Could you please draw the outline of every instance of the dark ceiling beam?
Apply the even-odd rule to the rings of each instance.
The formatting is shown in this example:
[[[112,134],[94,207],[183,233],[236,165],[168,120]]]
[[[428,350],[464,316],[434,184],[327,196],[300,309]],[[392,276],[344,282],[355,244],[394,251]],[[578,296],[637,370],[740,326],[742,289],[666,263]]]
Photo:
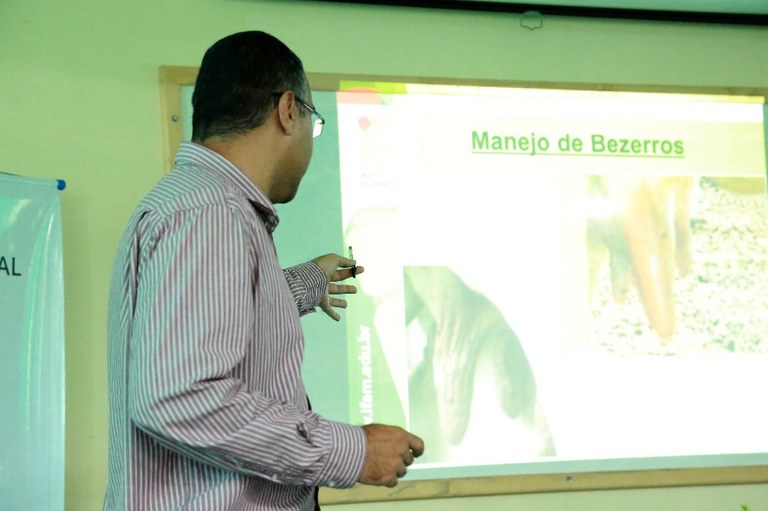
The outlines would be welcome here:
[[[510,13],[522,13],[530,11],[537,11],[543,15],[644,20],[745,25],[768,26],[768,14],[668,10],[630,9],[531,4],[532,3],[448,0],[311,0],[329,3],[339,3],[441,9]]]

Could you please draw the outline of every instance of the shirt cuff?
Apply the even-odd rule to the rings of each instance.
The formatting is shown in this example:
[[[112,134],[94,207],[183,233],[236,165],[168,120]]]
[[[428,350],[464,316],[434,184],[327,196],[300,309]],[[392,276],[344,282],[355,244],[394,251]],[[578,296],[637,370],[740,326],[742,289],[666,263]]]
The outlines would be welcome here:
[[[315,263],[310,261],[299,265],[284,269],[284,274],[301,316],[315,311],[315,307],[319,305],[326,293],[328,282],[328,278],[323,270]]]
[[[333,488],[350,488],[358,482],[363,469],[367,451],[367,440],[362,427],[332,421],[328,421],[330,428],[332,449],[325,465],[319,472],[317,476],[317,485],[326,486]]]

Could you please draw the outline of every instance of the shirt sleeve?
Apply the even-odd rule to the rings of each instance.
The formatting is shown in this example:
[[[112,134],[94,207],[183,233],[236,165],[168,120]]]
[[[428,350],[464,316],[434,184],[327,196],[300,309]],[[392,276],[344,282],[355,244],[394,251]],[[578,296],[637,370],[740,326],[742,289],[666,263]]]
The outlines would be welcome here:
[[[296,302],[300,315],[304,315],[315,312],[326,292],[328,283],[328,278],[320,267],[312,261],[284,269],[284,274]]]
[[[209,206],[179,213],[162,220],[144,240],[139,262],[137,300],[131,336],[128,375],[128,411],[134,424],[166,447],[200,462],[285,484],[350,487],[358,480],[365,459],[366,441],[362,428],[327,420],[320,416],[246,387],[242,378],[242,364],[254,335],[253,307],[254,254],[241,220],[227,206]]]

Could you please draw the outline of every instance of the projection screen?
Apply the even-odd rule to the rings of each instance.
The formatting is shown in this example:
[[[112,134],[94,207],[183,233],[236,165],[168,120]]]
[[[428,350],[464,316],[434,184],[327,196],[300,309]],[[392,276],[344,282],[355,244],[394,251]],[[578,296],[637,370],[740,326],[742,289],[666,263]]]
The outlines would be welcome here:
[[[318,314],[306,318],[305,377],[315,410],[330,418],[358,424],[377,422],[402,425],[425,439],[428,451],[408,472],[410,481],[540,474],[566,474],[768,465],[768,418],[763,395],[768,382],[768,205],[766,194],[766,97],[702,93],[612,91],[322,79],[315,77],[313,103],[328,121],[296,200],[279,208],[281,223],[274,236],[283,265],[297,264],[329,251],[347,253],[349,246],[366,272],[354,282],[359,288],[338,326]],[[190,138],[192,85],[181,88],[183,138]]]

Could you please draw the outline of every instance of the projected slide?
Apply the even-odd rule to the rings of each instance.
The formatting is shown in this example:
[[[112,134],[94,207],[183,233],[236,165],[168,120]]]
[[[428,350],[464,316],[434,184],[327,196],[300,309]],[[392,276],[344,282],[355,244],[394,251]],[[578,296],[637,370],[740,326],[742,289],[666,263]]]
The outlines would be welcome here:
[[[460,87],[380,83],[347,85],[337,96],[340,185],[344,242],[366,268],[347,312],[350,420],[354,423],[396,423],[425,438],[427,451],[410,472],[416,478],[447,474],[491,475],[525,467],[524,472],[570,469],[615,470],[620,460],[638,460],[631,468],[702,466],[702,457],[740,456],[739,464],[765,463],[768,450],[768,409],[764,406],[768,377],[768,205],[766,198],[766,148],[763,98]]]

